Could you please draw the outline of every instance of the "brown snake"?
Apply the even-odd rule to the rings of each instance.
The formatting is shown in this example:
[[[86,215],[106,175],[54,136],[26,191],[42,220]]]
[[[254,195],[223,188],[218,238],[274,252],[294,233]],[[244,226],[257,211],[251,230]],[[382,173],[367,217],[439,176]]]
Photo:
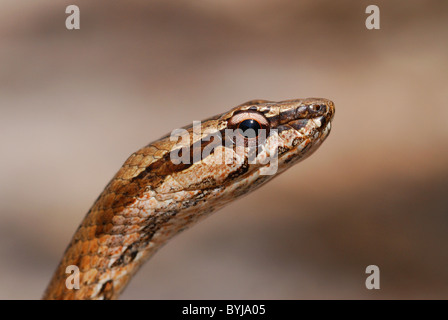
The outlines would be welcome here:
[[[174,139],[168,135],[150,144],[131,155],[94,203],[74,235],[55,273],[44,294],[43,299],[116,299],[141,265],[173,236],[227,204],[257,188],[315,151],[329,134],[335,110],[333,102],[318,97],[277,102],[262,100],[253,100],[238,106],[225,113],[202,121],[199,133],[194,126],[185,127],[188,134]],[[66,287],[66,280],[69,275],[65,270],[70,264],[79,268],[79,289]],[[190,161],[179,162],[173,161],[172,154],[173,149],[181,157]],[[273,163],[260,160],[277,158],[276,171],[272,171]],[[233,129],[240,136],[229,137],[227,129]],[[196,157],[193,150],[199,149],[206,156]],[[262,128],[270,134],[261,139]],[[190,138],[183,144],[178,143],[182,137]],[[244,141],[243,146],[238,149],[236,141]],[[213,144],[213,149],[208,153],[203,152]],[[234,161],[223,161],[224,156]],[[216,135],[225,137],[219,140]],[[251,135],[249,129],[256,133]]]

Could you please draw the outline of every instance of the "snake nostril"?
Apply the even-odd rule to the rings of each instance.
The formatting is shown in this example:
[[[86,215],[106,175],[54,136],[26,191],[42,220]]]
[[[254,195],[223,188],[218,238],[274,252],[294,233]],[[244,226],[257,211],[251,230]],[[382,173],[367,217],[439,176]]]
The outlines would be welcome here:
[[[324,112],[326,109],[326,105],[322,104],[314,104],[309,106],[309,110],[313,112]]]

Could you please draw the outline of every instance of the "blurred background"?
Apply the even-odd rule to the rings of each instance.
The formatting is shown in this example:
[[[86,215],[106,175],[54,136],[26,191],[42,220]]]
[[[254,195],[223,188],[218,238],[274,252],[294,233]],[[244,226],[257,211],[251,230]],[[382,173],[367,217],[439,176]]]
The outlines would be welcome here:
[[[334,101],[337,110],[331,135],[313,156],[254,193],[233,204],[173,239],[141,269],[123,294],[122,299],[421,299],[448,298],[448,1],[288,1],[284,0],[150,1],[50,1],[1,0],[0,19],[0,299],[39,299],[77,226],[109,180],[132,152],[178,127],[224,111],[250,99],[280,100],[309,97],[324,97]],[[70,31],[65,28],[65,7],[76,3],[81,10],[81,29]],[[367,265],[378,265],[381,272],[381,290],[366,290],[365,285]],[[380,6],[380,30],[365,29],[366,7],[371,4]]]

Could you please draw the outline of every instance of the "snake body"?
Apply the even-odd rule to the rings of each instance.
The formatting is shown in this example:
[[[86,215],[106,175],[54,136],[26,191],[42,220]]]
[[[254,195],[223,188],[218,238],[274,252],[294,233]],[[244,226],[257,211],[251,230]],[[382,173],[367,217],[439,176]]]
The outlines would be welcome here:
[[[76,231],[44,294],[43,299],[116,299],[141,265],[172,237],[227,204],[254,190],[314,152],[329,134],[335,109],[332,101],[319,98],[309,98],[276,102],[263,100],[253,100],[233,108],[229,111],[201,122],[200,131],[193,126],[184,127],[188,143],[179,144],[180,139],[167,135],[132,154],[109,183],[93,205]],[[263,141],[256,135],[242,135],[243,147],[238,149],[232,143],[224,144],[224,140],[228,142],[226,129],[244,129],[249,126],[277,133],[267,135]],[[67,266],[76,266],[79,271],[79,288],[67,288]],[[214,148],[205,156],[197,158],[184,147],[196,147],[203,152],[213,144]],[[275,156],[277,160],[277,170],[269,174],[272,163],[262,163],[262,160]],[[171,160],[173,150],[192,161],[186,163]],[[225,139],[215,141],[216,134],[221,134]],[[233,161],[221,161],[225,158]]]

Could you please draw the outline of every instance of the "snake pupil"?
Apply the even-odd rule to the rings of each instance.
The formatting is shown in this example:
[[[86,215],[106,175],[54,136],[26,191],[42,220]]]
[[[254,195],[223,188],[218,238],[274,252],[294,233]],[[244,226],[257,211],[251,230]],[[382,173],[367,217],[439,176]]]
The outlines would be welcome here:
[[[256,121],[252,119],[248,119],[243,121],[239,124],[238,128],[242,130],[242,135],[247,138],[254,138],[258,136],[258,132],[261,128],[260,124]]]

